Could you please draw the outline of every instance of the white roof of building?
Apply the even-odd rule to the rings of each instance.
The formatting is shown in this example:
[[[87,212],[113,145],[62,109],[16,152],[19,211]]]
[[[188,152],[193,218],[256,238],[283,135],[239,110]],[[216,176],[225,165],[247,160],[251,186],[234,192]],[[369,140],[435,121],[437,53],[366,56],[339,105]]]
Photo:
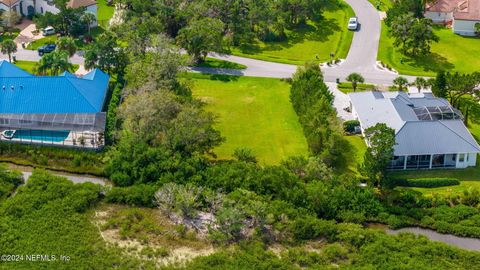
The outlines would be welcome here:
[[[431,93],[409,94],[402,92],[359,92],[349,94],[352,105],[356,112],[363,129],[366,129],[379,123],[384,123],[395,130],[396,135],[395,156],[407,155],[470,153],[480,153],[480,147],[463,123],[461,113],[450,105],[447,100],[434,97]]]

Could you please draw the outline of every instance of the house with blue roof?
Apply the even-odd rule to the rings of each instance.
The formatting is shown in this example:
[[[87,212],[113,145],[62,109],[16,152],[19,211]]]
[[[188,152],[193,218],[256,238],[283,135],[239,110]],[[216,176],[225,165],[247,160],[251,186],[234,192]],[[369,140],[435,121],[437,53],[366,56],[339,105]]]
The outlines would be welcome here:
[[[108,90],[109,76],[97,68],[80,78],[66,71],[59,76],[35,76],[6,61],[0,61],[0,125],[1,139],[16,142],[46,144],[79,147],[98,148],[103,146],[103,133],[105,129],[106,114],[102,112]]]

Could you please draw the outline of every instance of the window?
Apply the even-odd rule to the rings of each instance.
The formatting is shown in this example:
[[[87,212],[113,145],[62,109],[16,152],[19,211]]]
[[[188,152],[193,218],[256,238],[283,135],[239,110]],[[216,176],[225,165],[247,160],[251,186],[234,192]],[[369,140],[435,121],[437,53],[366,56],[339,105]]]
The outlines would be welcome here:
[[[459,154],[459,162],[464,162],[465,160],[465,154]]]

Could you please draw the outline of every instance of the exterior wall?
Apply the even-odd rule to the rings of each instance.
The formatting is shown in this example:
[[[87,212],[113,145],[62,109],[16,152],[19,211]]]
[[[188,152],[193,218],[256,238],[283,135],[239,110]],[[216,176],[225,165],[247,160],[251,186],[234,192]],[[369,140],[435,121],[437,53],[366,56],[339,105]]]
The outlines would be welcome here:
[[[88,6],[86,9],[86,13],[87,12],[91,13],[95,15],[96,21],[90,26],[93,27],[98,26],[98,7],[95,3],[95,5]]]
[[[444,23],[449,22],[453,20],[453,12],[448,12],[450,13],[444,12],[434,12],[428,11],[426,12],[425,13],[425,17],[430,19],[435,23]]]
[[[20,6],[20,2],[17,4],[11,6],[12,10],[14,10],[19,14],[21,15],[20,10],[21,12]],[[0,3],[0,10],[7,11],[11,8],[10,7],[2,3]]]
[[[460,153],[456,154],[445,154],[443,158],[443,166],[434,166],[433,161],[434,157],[439,155],[423,155],[427,158],[422,161],[419,156],[418,156],[412,160],[409,157],[411,156],[401,156],[393,158],[389,166],[388,170],[407,170],[430,169],[436,169],[451,168],[461,169],[473,166],[476,166],[477,153]],[[410,165],[408,160],[413,161],[413,165],[411,162]],[[440,154],[441,156],[444,154]]]
[[[30,6],[30,9],[33,9],[33,13],[35,13],[35,2],[34,4],[33,0],[24,0],[20,2],[22,6],[23,15],[27,16],[29,15],[28,12]]]
[[[477,154],[475,153],[465,153],[464,155],[463,162],[461,162],[461,158],[457,158],[457,164],[456,168],[465,168],[471,166],[476,166],[476,160]],[[461,155],[463,154],[458,154]]]
[[[7,11],[9,9],[5,4],[1,3],[0,4],[0,10]]]
[[[37,13],[44,14],[47,12],[55,13],[59,12],[59,9],[57,9],[53,2],[53,0],[37,0],[36,3],[35,8],[35,12]]]
[[[475,36],[475,25],[476,23],[480,23],[480,20],[473,21],[463,20],[455,20],[453,24],[453,29],[454,33],[461,35],[468,36]]]

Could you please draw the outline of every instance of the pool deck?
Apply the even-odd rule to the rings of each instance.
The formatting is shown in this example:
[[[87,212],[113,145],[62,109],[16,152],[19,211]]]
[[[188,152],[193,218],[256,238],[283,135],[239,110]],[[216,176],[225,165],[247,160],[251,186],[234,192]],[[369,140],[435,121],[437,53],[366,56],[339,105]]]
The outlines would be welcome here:
[[[34,140],[17,138],[8,139],[1,135],[0,136],[0,140],[4,142],[41,145],[50,146],[54,146],[74,148],[96,149],[100,149],[104,147],[104,140],[98,141],[99,133],[90,133],[70,132],[68,136],[65,140],[59,142],[49,141]],[[84,137],[83,144],[81,142],[81,137]]]

